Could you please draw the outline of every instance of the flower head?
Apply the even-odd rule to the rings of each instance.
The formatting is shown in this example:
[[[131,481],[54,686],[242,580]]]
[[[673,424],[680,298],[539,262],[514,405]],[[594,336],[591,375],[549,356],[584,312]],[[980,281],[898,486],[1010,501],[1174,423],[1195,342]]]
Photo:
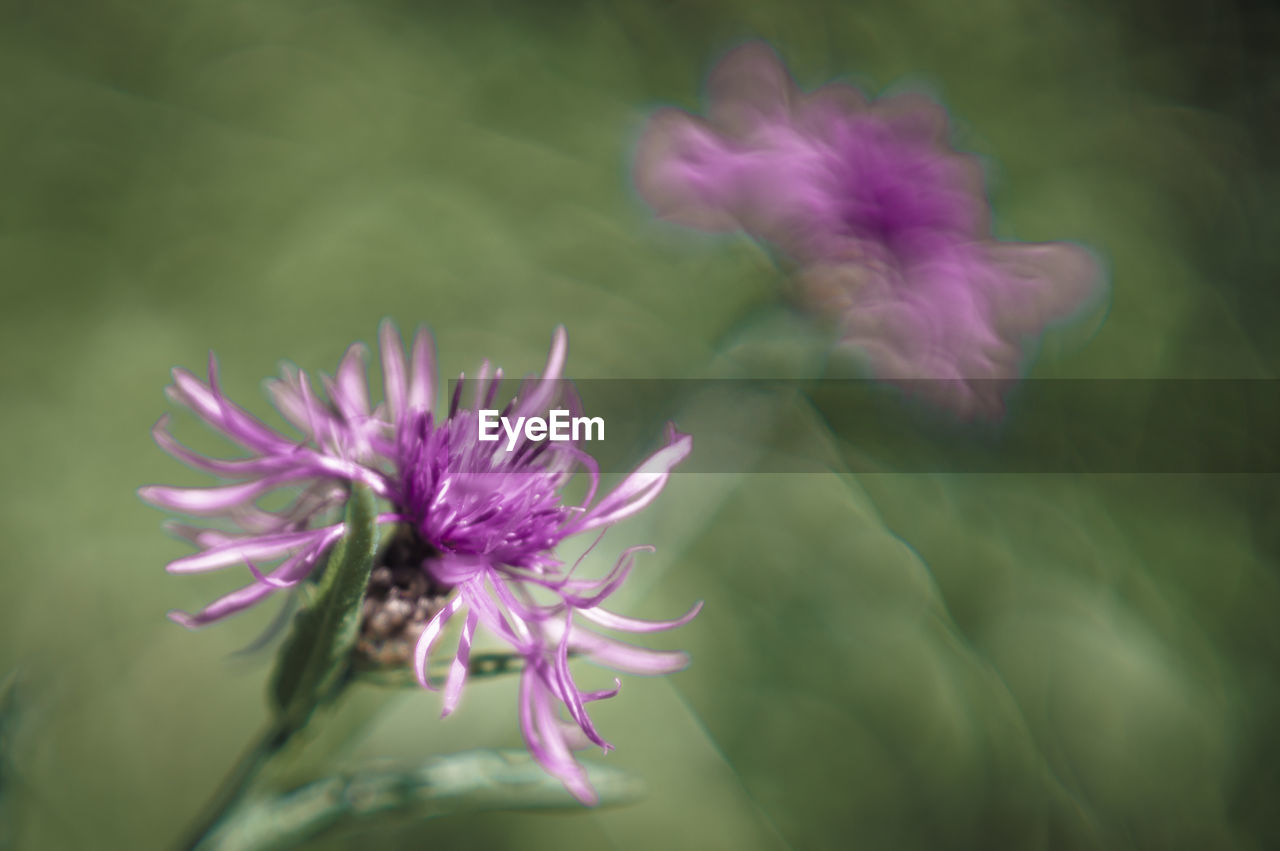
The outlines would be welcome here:
[[[751,43],[728,54],[709,75],[707,118],[668,108],[653,115],[636,150],[635,177],[639,192],[661,217],[707,231],[742,230],[777,250],[795,268],[797,295],[806,306],[837,318],[844,342],[859,351],[875,376],[901,382],[920,379],[960,414],[989,413],[1000,406],[998,389],[1018,376],[1031,345],[1049,323],[1074,315],[1100,290],[1101,274],[1090,253],[1068,243],[1026,244],[993,240],[980,162],[949,146],[947,113],[937,102],[917,93],[871,100],[851,85],[831,84],[809,93],[800,92],[776,54],[766,44]]]
[[[533,756],[581,800],[591,804],[596,798],[571,750],[589,743],[609,749],[592,722],[585,705],[618,692],[580,690],[569,671],[569,655],[580,655],[619,672],[658,674],[679,670],[689,661],[683,653],[649,651],[599,633],[590,627],[637,633],[675,628],[695,617],[701,604],[676,620],[651,622],[623,617],[600,607],[623,583],[641,547],[627,548],[602,580],[580,579],[557,558],[556,549],[565,538],[606,528],[643,510],[663,489],[673,468],[689,454],[692,439],[669,426],[665,445],[610,492],[597,500],[599,471],[593,458],[574,442],[532,442],[522,435],[512,444],[479,440],[477,409],[492,404],[503,374],[484,365],[469,387],[475,403],[464,407],[460,381],[445,416],[436,420],[433,344],[425,329],[417,334],[407,360],[395,327],[385,322],[379,332],[385,399],[372,406],[365,375],[366,349],[351,346],[333,378],[322,376],[323,397],[305,373],[291,368],[267,386],[276,406],[301,434],[297,439],[282,435],[228,400],[218,389],[216,363],[210,358],[208,383],[178,368],[169,395],[250,453],[249,458],[210,459],[177,443],[163,418],[153,432],[162,449],[195,467],[230,481],[212,488],[145,487],[139,493],[157,507],[220,520],[220,527],[174,526],[200,549],[167,565],[170,572],[189,573],[245,565],[254,580],[195,614],[171,613],[173,620],[192,628],[225,618],[307,578],[346,529],[331,518],[347,499],[351,482],[362,482],[389,505],[377,521],[395,528],[372,573],[358,650],[380,662],[411,663],[422,686],[436,688],[427,665],[451,618],[462,617],[460,635],[442,687],[444,715],[456,708],[466,678],[474,635],[481,625],[524,659],[518,717]],[[561,377],[568,344],[564,329],[557,329],[543,375],[524,382],[504,413],[513,417],[541,415],[557,404],[578,411],[577,397]],[[565,503],[564,487],[580,472],[587,476],[587,496],[578,504]],[[286,507],[267,510],[258,504],[263,497],[283,493],[290,497]]]

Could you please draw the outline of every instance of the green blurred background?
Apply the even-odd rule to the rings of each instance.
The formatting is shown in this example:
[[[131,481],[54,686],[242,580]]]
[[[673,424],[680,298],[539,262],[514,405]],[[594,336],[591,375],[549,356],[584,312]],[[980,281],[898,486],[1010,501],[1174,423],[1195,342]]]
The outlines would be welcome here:
[[[311,369],[332,369],[349,341],[371,339],[382,316],[433,327],[446,375],[491,358],[518,375],[540,367],[554,325],[569,326],[572,376],[664,379],[719,374],[736,351],[768,349],[778,273],[745,238],[705,238],[654,223],[627,184],[627,155],[648,108],[663,102],[694,108],[708,63],[743,38],[768,37],[807,87],[847,74],[876,90],[905,82],[931,88],[955,113],[959,145],[990,157],[999,228],[1009,238],[1084,240],[1110,263],[1112,310],[1097,335],[1046,346],[1036,376],[1274,378],[1278,363],[1275,16],[1261,5],[1075,2],[728,2],[468,3],[110,0],[0,3],[0,441],[2,568],[0,671],[20,670],[19,688],[1,728],[0,845],[21,849],[168,848],[263,720],[267,655],[231,658],[271,619],[267,607],[195,634],[166,622],[167,608],[193,609],[248,577],[168,577],[161,566],[184,551],[132,492],[141,483],[200,483],[149,441],[171,365],[197,369],[215,349],[229,395],[268,417],[259,383],[284,357]],[[606,759],[648,781],[645,801],[619,810],[466,815],[323,839],[316,848],[1257,848],[1280,847],[1276,560],[1280,511],[1273,476],[755,475],[677,476],[653,512],[609,534],[606,550],[650,540],[659,550],[640,564],[627,611],[667,617],[704,598],[705,613],[658,644],[692,650],[694,667],[667,680],[634,679],[593,714],[618,749]],[[334,754],[339,763],[519,743],[513,682],[475,683],[458,714],[441,723],[436,695],[396,693],[368,730]]]

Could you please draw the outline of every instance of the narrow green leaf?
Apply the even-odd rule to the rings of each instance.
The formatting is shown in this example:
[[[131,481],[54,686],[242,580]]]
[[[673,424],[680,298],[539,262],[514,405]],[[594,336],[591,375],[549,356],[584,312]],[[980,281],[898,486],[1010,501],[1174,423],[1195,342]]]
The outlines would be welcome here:
[[[332,551],[310,604],[296,615],[290,632],[281,648],[270,688],[271,700],[287,728],[297,729],[304,725],[318,705],[332,698],[345,678],[350,653],[358,634],[361,604],[370,576],[377,544],[375,499],[366,486],[355,484],[348,502],[346,514],[346,533]]]
[[[476,750],[432,759],[411,770],[373,766],[313,782],[281,795],[246,800],[200,847],[206,851],[265,851],[287,848],[327,832],[356,830],[375,821],[403,821],[471,811],[568,808],[582,808],[556,778],[549,776],[525,751]],[[616,768],[586,762],[589,778],[600,797],[599,806],[613,806],[633,802],[644,794],[641,780]]]

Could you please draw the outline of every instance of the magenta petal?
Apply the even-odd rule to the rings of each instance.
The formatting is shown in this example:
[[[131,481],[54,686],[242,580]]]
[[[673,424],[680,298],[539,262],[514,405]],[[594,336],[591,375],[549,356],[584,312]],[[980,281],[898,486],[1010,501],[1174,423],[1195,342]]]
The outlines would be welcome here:
[[[508,581],[505,576],[492,577],[492,584],[496,595],[498,599],[518,622],[525,624],[539,622],[563,610],[563,605],[540,606],[516,598],[512,591],[512,586],[516,584]]]
[[[703,602],[699,601],[684,615],[673,620],[651,621],[626,617],[598,608],[585,608],[578,610],[582,616],[607,628],[637,633],[659,632],[683,626],[693,620],[703,607]]]
[[[162,486],[148,486],[138,489],[140,498],[157,506],[190,514],[219,514],[236,505],[249,502],[276,486],[276,482],[269,478],[240,484],[208,488],[178,488]]]
[[[442,608],[428,623],[420,635],[415,646],[414,657],[414,670],[419,683],[425,688],[434,691],[438,689],[431,683],[428,674],[428,666],[431,650],[440,637],[447,622],[463,606],[463,598],[460,592]]]
[[[407,373],[402,343],[398,330],[389,319],[382,322],[379,329],[380,352],[384,381],[385,400],[389,410],[391,423],[397,423],[405,409],[407,396]]]
[[[301,532],[262,536],[251,538],[231,540],[211,547],[201,552],[175,560],[168,565],[167,570],[172,573],[187,573],[202,572],[243,563],[248,560],[262,560],[274,558],[302,546],[315,544],[327,538],[341,535],[345,527],[341,524],[331,527]]]
[[[562,726],[551,704],[551,697],[537,674],[527,667],[521,678],[519,701],[521,727],[531,754],[549,773],[561,780],[569,792],[589,807],[598,802],[598,798],[588,781],[585,771],[574,759]]]
[[[344,417],[351,422],[359,422],[370,415],[370,405],[366,380],[366,368],[367,348],[361,344],[353,344],[340,362],[335,378],[336,396],[333,400]]]
[[[217,389],[216,378],[217,363],[211,354],[209,361],[209,382],[207,386],[186,370],[174,369],[172,373],[177,398],[211,424],[233,439],[250,448],[265,452],[286,451],[293,445],[247,412],[223,398]]]
[[[600,476],[598,462],[592,456],[569,443],[550,444],[549,452],[564,455],[577,462],[588,477],[588,485],[586,493],[577,508],[584,511],[595,498],[598,489]],[[565,469],[572,469],[571,464],[567,464]]]
[[[655,499],[664,487],[672,469],[689,455],[692,449],[692,436],[675,431],[674,427],[670,427],[670,442],[647,459],[595,507],[586,512],[573,526],[575,533],[610,525],[638,513]]]
[[[468,673],[471,647],[480,616],[474,611],[470,611],[467,616],[460,635],[457,650],[445,683],[442,704],[442,717],[448,715],[456,708]]]
[[[179,612],[170,612],[170,618],[188,628],[195,628],[224,618],[250,607],[278,590],[280,583],[289,584],[306,576],[314,566],[316,558],[341,535],[339,531],[337,535],[331,534],[325,537],[316,551],[308,554],[310,558],[296,557],[268,575],[274,580],[273,584],[258,582],[223,596],[194,616]]]
[[[176,536],[205,549],[238,540],[237,536],[220,530],[203,528],[167,520],[162,527]]]
[[[160,447],[171,456],[197,469],[228,478],[242,478],[250,476],[257,476],[279,471],[291,465],[291,460],[280,456],[261,457],[249,459],[216,459],[201,455],[187,448],[177,441],[168,431],[169,415],[164,415],[154,426],[152,432],[153,438]]]
[[[190,629],[194,629],[222,619],[252,606],[276,591],[274,587],[260,583],[255,583],[223,596],[195,615],[178,612],[170,612],[169,618]]]
[[[557,394],[567,354],[567,333],[563,326],[557,326],[553,334],[552,344],[546,364],[540,377],[527,383],[532,387],[531,392],[517,402],[512,417],[525,417],[543,414]]]
[[[1102,274],[1091,254],[1075,245],[987,243],[950,247],[903,268],[875,270],[857,261],[811,265],[799,278],[806,298],[841,317],[842,341],[856,348],[874,376],[898,384],[959,416],[993,418],[1002,414],[1004,391],[1021,377],[1036,340],[1051,323],[1067,320],[1094,301],[1102,291]]]
[[[286,365],[282,371],[282,377],[270,379],[264,382],[266,390],[278,412],[304,435],[314,438],[317,434],[315,423],[317,413],[306,404],[301,388],[301,382],[308,380],[303,373]]]
[[[709,74],[707,81],[710,120],[731,138],[740,138],[762,125],[785,121],[796,107],[797,93],[789,72],[776,52],[765,42],[753,41],[734,48],[723,56]]]
[[[246,560],[245,564],[255,579],[264,584],[279,589],[283,589],[296,586],[304,577],[300,577],[292,579],[279,579],[268,574],[264,574],[253,562]]]
[[[689,665],[688,654],[676,651],[654,651],[605,637],[581,628],[573,626],[569,643],[570,649],[583,653],[593,662],[621,672],[642,675],[664,674],[682,670]]]
[[[571,717],[578,725],[589,740],[607,751],[613,747],[599,735],[585,708],[581,694],[573,680],[568,665],[568,648],[571,629],[565,629],[555,654],[551,677],[556,686],[557,695],[564,704]]]
[[[426,329],[421,329],[416,334],[413,342],[411,358],[411,369],[406,406],[406,411],[430,412],[434,404],[434,387],[436,370],[433,339]]]
[[[659,216],[678,224],[710,232],[725,232],[739,229],[740,223],[730,211],[729,201],[740,167],[726,146],[701,120],[675,109],[663,109],[652,116],[637,145],[633,176],[639,194]]]
[[[621,679],[616,677],[614,679],[615,686],[610,689],[597,690],[586,692],[580,692],[581,699],[584,703],[597,701],[616,697],[621,691]]]
[[[625,580],[634,564],[634,553],[643,550],[652,552],[654,548],[646,546],[635,546],[623,552],[608,575],[597,581],[565,581],[564,587],[576,590],[589,590],[595,592],[588,596],[564,593],[564,600],[579,609],[591,609],[614,593]]]

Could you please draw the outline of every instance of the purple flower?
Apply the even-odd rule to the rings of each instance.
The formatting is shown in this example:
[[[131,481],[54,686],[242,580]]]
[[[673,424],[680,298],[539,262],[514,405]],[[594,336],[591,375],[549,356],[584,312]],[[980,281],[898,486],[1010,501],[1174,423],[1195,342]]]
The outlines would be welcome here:
[[[709,113],[705,119],[674,109],[659,110],[651,119],[637,147],[634,176],[641,195],[663,218],[705,231],[743,231],[776,249],[795,269],[796,294],[805,306],[836,318],[843,342],[862,355],[873,375],[929,393],[962,415],[999,413],[1001,389],[1018,377],[1032,346],[1047,324],[1071,317],[1101,291],[1101,273],[1093,257],[1081,247],[1065,243],[1027,244],[994,240],[979,161],[949,147],[947,114],[941,105],[918,93],[871,100],[854,87],[833,83],[810,93],[799,92],[781,61],[767,45],[753,42],[730,53],[713,69],[708,82]]]
[[[437,421],[433,342],[425,330],[418,332],[407,360],[395,327],[388,322],[379,329],[385,401],[372,407],[365,377],[366,348],[351,346],[333,378],[322,376],[324,398],[316,393],[307,374],[289,368],[267,387],[277,407],[299,432],[300,438],[283,436],[225,398],[217,386],[216,362],[210,358],[208,383],[178,368],[168,395],[249,452],[249,458],[209,459],[177,443],[163,417],[154,430],[156,440],[170,455],[231,482],[212,488],[143,487],[141,497],[159,507],[218,520],[219,527],[173,526],[200,549],[168,564],[169,572],[188,573],[245,565],[254,580],[195,614],[170,613],[176,622],[194,628],[229,616],[305,579],[346,529],[333,519],[354,482],[361,482],[389,504],[377,522],[396,528],[375,566],[365,607],[361,649],[380,647],[395,636],[410,635],[412,664],[421,685],[434,690],[427,663],[452,617],[462,617],[460,635],[443,687],[443,715],[456,708],[469,668],[471,644],[481,625],[524,658],[519,714],[525,739],[534,757],[585,804],[597,800],[571,750],[590,744],[609,749],[589,717],[585,704],[615,695],[619,688],[586,692],[576,686],[567,662],[575,653],[618,672],[661,674],[684,668],[686,654],[646,650],[600,633],[591,627],[639,633],[675,628],[694,618],[701,603],[676,620],[652,622],[623,617],[600,607],[626,578],[641,547],[628,548],[602,580],[577,579],[555,556],[565,538],[595,531],[597,543],[608,527],[643,510],[663,490],[672,469],[691,452],[692,439],[669,426],[666,443],[608,494],[596,500],[599,471],[593,458],[574,442],[479,441],[477,409],[491,405],[503,374],[484,365],[469,386],[475,404],[462,407],[463,382],[459,382],[446,417]],[[504,416],[541,416],[556,405],[577,412],[577,396],[561,378],[568,338],[559,328],[541,379],[526,379]],[[587,494],[579,505],[565,504],[562,489],[579,472],[587,474]],[[267,511],[258,501],[270,495],[290,497],[285,507]]]

